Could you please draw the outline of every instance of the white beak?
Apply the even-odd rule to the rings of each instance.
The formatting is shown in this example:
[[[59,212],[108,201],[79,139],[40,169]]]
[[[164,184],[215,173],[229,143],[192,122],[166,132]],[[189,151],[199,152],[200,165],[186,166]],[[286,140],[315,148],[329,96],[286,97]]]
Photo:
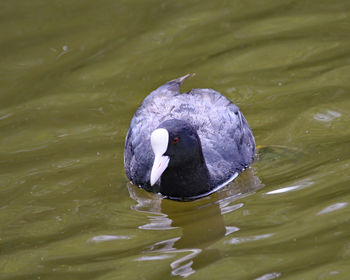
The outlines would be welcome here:
[[[167,130],[163,128],[159,128],[159,129],[154,130],[151,135],[151,144],[155,157],[151,172],[150,179],[150,183],[152,187],[158,180],[167,167],[169,163],[170,158],[167,156],[163,156],[166,151],[168,146],[169,134]]]
[[[169,163],[170,158],[167,156],[156,156],[155,158],[151,172],[150,181],[151,186],[153,186],[158,180],[167,167]]]

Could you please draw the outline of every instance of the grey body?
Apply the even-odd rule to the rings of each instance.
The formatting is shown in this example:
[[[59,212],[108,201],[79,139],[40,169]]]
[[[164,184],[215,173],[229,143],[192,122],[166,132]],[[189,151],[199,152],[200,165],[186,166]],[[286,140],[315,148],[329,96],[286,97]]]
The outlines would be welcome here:
[[[151,191],[159,192],[159,185],[150,186],[149,179],[154,157],[150,142],[150,134],[163,122],[170,119],[180,119],[188,122],[196,129],[201,142],[203,154],[210,175],[211,189],[225,182],[236,173],[240,173],[252,163],[255,153],[255,141],[249,125],[237,106],[225,97],[213,89],[194,89],[186,93],[180,93],[179,89],[184,78],[179,78],[164,84],[149,94],[138,109],[132,119],[125,143],[124,163],[127,176],[134,184]]]

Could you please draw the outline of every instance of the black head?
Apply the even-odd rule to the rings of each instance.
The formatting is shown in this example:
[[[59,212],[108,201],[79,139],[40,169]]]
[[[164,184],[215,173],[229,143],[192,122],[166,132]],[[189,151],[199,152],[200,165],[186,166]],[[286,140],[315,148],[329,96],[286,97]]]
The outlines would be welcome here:
[[[151,186],[155,184],[164,172],[168,175],[173,173],[176,178],[177,174],[182,177],[193,174],[195,170],[201,169],[206,169],[200,140],[196,131],[190,124],[184,121],[175,119],[171,119],[161,123],[157,129],[152,132],[151,137],[151,145],[155,156],[150,176],[150,182]]]
[[[168,146],[166,152],[163,154],[170,157],[169,167],[175,167],[181,165],[187,164],[191,162],[195,163],[202,160],[203,158],[202,154],[201,143],[197,133],[193,126],[188,123],[184,121],[175,119],[171,119],[164,122],[160,124],[159,128],[163,128],[167,130],[169,134]]]

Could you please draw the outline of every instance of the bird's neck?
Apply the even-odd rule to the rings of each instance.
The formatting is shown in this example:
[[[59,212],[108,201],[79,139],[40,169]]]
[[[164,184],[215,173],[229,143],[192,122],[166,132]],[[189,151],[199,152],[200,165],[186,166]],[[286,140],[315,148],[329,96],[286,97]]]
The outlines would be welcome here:
[[[198,195],[203,194],[210,191],[210,176],[203,157],[198,162],[191,161],[186,164],[180,166],[174,167],[168,167],[163,174],[161,178],[160,192],[170,197],[184,198]]]

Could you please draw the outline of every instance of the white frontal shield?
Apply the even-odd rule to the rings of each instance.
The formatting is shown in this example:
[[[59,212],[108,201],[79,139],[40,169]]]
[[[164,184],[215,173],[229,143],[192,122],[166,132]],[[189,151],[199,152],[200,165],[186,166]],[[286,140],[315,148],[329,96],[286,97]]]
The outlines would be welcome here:
[[[167,167],[169,163],[170,158],[168,156],[164,156],[164,154],[168,148],[169,134],[167,130],[163,128],[159,128],[159,129],[154,130],[151,135],[151,144],[155,157],[151,172],[150,181],[151,186],[153,186],[158,180]]]

